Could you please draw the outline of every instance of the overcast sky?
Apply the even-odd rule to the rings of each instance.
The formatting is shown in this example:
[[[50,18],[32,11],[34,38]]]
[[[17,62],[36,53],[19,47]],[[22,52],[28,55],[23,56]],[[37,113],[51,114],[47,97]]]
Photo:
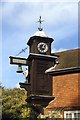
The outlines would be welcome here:
[[[78,0],[45,0],[42,2],[43,0],[36,0],[38,1],[30,0],[6,0],[2,0],[0,6],[0,29],[2,25],[2,29],[0,31],[0,36],[1,40],[0,41],[0,49],[2,57],[2,62],[0,59],[2,66],[0,69],[0,73],[2,73],[2,76],[0,76],[3,82],[3,86],[7,87],[8,88],[12,88],[18,86],[19,81],[20,82],[24,82],[25,81],[23,76],[22,74],[18,74],[16,73],[17,67],[16,65],[10,65],[9,60],[9,56],[14,56],[24,48],[27,47],[27,44],[26,44],[30,37],[36,32],[38,27],[38,23],[35,21],[38,21],[40,14],[42,17],[42,19],[46,22],[42,23],[42,25],[43,29],[46,33],[48,37],[52,37],[54,40],[54,42],[52,44],[52,52],[54,53],[60,51],[68,50],[78,48]],[[27,52],[20,54],[20,57],[25,57],[27,58],[29,54],[28,50],[25,51]],[[25,70],[25,68],[22,69]]]

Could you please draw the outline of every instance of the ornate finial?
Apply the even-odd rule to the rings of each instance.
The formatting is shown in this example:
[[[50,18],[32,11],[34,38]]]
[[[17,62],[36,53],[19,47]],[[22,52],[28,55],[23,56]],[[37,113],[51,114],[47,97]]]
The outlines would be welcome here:
[[[39,22],[39,26],[38,30],[40,31],[44,30],[41,28],[41,25],[44,20],[41,20],[41,16],[39,17],[39,21],[36,22]]]

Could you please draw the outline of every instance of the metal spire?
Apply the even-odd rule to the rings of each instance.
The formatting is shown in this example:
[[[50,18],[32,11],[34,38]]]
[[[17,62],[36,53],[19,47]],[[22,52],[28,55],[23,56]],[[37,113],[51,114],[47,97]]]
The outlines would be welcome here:
[[[38,30],[41,31],[44,29],[42,28],[41,27],[42,22],[44,22],[44,20],[41,20],[41,16],[40,16],[38,21],[36,22],[39,22],[39,26]]]

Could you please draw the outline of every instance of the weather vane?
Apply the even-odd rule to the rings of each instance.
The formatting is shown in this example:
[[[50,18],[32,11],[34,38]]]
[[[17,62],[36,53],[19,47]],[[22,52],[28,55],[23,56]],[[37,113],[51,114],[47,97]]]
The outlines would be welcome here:
[[[44,20],[41,20],[41,16],[40,16],[38,21],[36,22],[39,22],[39,26],[38,30],[41,31],[43,30],[41,27],[42,22],[44,22]]]

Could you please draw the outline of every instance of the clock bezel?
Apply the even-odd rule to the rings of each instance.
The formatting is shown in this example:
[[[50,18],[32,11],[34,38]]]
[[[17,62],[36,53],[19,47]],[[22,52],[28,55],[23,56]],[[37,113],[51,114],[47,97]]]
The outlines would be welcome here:
[[[40,42],[37,46],[39,52],[42,53],[46,53],[48,50],[48,45],[46,43],[42,42]],[[41,44],[45,45],[45,48],[42,50],[40,46],[43,45]]]

